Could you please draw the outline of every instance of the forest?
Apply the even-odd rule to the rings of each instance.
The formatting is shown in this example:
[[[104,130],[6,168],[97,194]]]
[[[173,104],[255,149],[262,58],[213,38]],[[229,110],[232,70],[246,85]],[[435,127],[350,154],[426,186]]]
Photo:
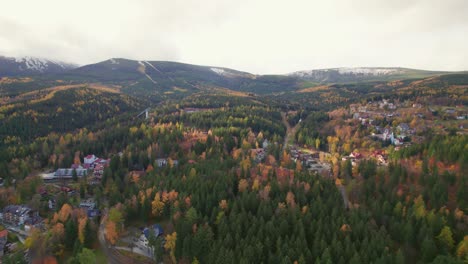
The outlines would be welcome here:
[[[434,114],[429,109],[436,108],[445,113],[450,109],[462,113],[466,110],[467,100],[464,87],[453,87],[467,81],[459,76],[444,77],[439,84],[424,85],[410,80],[394,85],[377,83],[345,84],[300,89],[295,82],[293,90],[282,93],[281,87],[291,85],[292,79],[267,76],[257,82],[254,90],[267,86],[272,89],[264,96],[246,93],[255,84],[244,83],[239,90],[212,88],[202,91],[175,89],[176,94],[166,93],[152,103],[149,118],[136,117],[152,99],[138,97],[144,87],[137,87],[134,95],[126,88],[114,93],[85,86],[57,91],[47,96],[0,105],[0,178],[0,208],[23,204],[31,208],[43,219],[42,224],[33,228],[20,247],[2,257],[3,263],[27,263],[24,252],[37,263],[104,263],[117,254],[124,260],[137,260],[142,263],[343,263],[468,263],[468,135],[454,114]],[[92,172],[88,176],[78,177],[75,172],[72,179],[50,182],[40,174],[83,165],[89,154],[108,159],[97,183]],[[148,246],[154,255],[141,257],[120,248],[135,248],[134,242],[127,242],[133,231],[154,224],[160,225],[165,233],[148,236]],[[403,138],[402,124],[409,124],[402,144],[375,139],[384,129]],[[98,217],[90,217],[79,204],[90,199],[95,200]],[[331,170],[311,170],[315,163]],[[422,122],[426,122],[428,129],[418,133]],[[366,107],[366,113],[351,109]],[[410,83],[415,90],[408,93]],[[11,86],[15,94],[19,86]]]

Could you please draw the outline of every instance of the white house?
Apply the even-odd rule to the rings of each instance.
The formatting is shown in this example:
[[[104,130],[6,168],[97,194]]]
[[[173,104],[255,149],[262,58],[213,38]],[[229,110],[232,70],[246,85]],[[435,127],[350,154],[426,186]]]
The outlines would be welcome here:
[[[156,163],[158,167],[163,167],[167,166],[167,159],[161,158],[157,159],[156,158]]]
[[[93,153],[92,155],[88,155],[84,157],[84,164],[93,164],[97,159],[97,158]]]

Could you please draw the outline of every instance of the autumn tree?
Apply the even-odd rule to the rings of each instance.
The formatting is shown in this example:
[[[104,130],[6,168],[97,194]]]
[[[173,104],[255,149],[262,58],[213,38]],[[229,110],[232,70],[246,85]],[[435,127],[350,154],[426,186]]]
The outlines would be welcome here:
[[[151,204],[152,206],[152,215],[157,217],[161,215],[164,209],[165,204],[163,200],[162,202],[161,196],[159,192],[158,191],[155,195],[154,199]]]
[[[177,238],[177,233],[175,232],[171,233],[173,234],[169,234],[165,236],[166,241],[164,245],[164,248],[170,252],[171,259],[173,263],[177,263],[175,255],[176,244]]]
[[[239,181],[239,185],[238,188],[239,192],[245,192],[247,189],[249,185],[246,179],[242,179]]]
[[[110,242],[111,245],[115,245],[116,242],[118,237],[118,234],[115,222],[111,221],[107,221],[105,228],[105,235],[106,239]]]

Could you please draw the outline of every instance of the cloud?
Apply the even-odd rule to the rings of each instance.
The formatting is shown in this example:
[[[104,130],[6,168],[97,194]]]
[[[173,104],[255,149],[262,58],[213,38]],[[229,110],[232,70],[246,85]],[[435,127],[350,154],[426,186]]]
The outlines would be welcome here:
[[[209,0],[205,1],[179,0],[166,1],[160,0],[69,1],[55,0],[32,1],[18,0],[4,3],[0,12],[0,53],[8,55],[28,55],[45,57],[84,64],[116,57],[153,60],[172,60],[198,64],[225,66],[257,73],[281,73],[304,69],[349,66],[401,66],[427,69],[458,70],[468,69],[468,52],[464,46],[468,39],[468,21],[465,17],[468,12],[468,2],[463,0],[358,0],[354,1],[340,0],[319,1],[305,0],[284,1],[280,0]]]

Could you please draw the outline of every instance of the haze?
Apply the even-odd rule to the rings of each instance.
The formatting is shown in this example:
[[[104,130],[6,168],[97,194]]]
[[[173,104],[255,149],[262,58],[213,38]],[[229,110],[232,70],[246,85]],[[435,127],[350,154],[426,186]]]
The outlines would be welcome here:
[[[192,1],[187,0],[91,1],[65,1],[61,0],[25,1],[12,1],[2,0],[0,12],[0,54],[8,56],[36,56],[82,64],[92,63],[115,57],[134,59],[177,61],[196,64],[222,66],[257,73],[284,73],[300,70],[337,67],[374,66],[397,66],[433,70],[468,70],[468,18],[468,1],[462,0],[365,0],[291,1],[257,0],[247,1],[225,0]]]

